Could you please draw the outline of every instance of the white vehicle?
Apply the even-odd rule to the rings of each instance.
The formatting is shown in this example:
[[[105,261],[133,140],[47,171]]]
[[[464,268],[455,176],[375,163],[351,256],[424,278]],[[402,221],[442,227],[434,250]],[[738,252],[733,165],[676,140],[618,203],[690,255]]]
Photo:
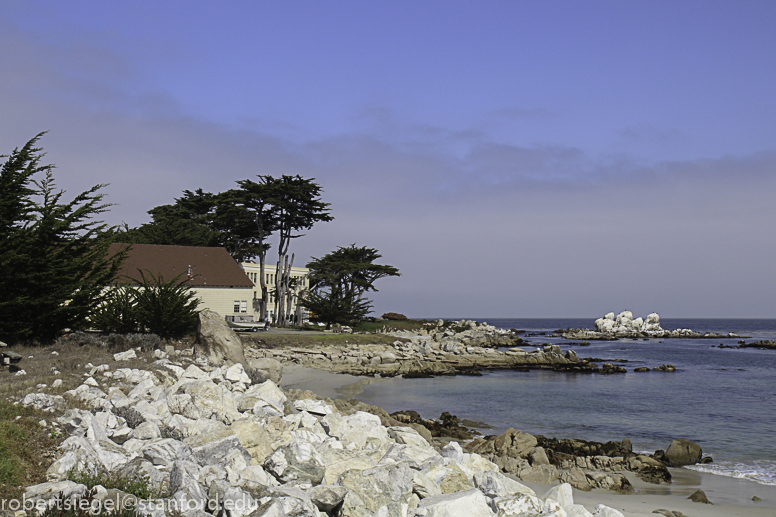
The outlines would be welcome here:
[[[269,321],[261,321],[257,322],[253,321],[253,316],[245,315],[227,315],[226,319],[228,326],[234,330],[240,332],[249,332],[267,331],[269,328]]]

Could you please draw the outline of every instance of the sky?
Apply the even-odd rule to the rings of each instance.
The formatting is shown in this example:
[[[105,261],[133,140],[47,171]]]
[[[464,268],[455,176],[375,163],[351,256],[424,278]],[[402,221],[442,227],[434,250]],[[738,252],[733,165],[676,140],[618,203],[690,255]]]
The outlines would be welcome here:
[[[290,246],[297,266],[350,243],[379,249],[384,263],[398,267],[403,276],[378,280],[374,313],[399,312],[412,317],[486,318],[590,317],[631,309],[635,316],[776,318],[776,2],[770,1],[400,1],[78,1],[2,0],[0,12],[0,153],[7,154],[44,130],[45,163],[56,164],[55,181],[70,197],[99,183],[113,206],[104,216],[106,223],[136,226],[149,221],[148,209],[173,202],[185,189],[221,192],[257,175],[300,175],[320,183],[335,221],[318,224]]]

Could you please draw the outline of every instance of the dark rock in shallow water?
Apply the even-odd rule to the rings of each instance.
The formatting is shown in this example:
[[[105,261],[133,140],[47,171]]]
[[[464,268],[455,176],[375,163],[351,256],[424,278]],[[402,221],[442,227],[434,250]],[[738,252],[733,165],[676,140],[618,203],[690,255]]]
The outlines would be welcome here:
[[[634,369],[634,372],[648,372],[651,370],[647,367],[639,367]]]
[[[739,344],[738,348],[750,348],[767,349],[776,350],[776,341],[768,340],[760,341],[750,343],[746,343],[742,342]]]
[[[689,440],[683,439],[678,439],[672,441],[665,453],[665,463],[672,467],[678,467],[686,465],[692,465],[698,463],[702,457],[702,450],[699,445]]]
[[[612,363],[603,363],[602,368],[602,373],[605,374],[622,373],[626,373],[626,369],[622,367],[613,365]]]
[[[423,419],[417,412],[409,410],[393,412],[390,416],[401,423],[420,425],[428,429],[432,437],[444,437],[453,438],[457,440],[470,440],[476,435],[481,434],[475,430],[470,429],[461,424],[459,418],[447,412],[442,413],[439,421]]]
[[[676,367],[674,365],[670,364],[663,364],[663,365],[656,367],[653,368],[654,371],[670,372],[674,372],[676,371]]]

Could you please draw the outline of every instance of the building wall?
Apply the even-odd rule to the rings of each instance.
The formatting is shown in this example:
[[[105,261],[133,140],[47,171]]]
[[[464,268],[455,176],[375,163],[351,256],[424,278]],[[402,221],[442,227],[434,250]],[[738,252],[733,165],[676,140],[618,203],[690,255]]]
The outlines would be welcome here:
[[[258,321],[259,313],[259,302],[261,299],[261,291],[259,278],[260,272],[260,264],[252,262],[244,262],[240,264],[250,280],[254,282],[255,286],[251,295],[251,299],[255,300],[254,307],[254,317]],[[297,304],[298,294],[309,287],[309,283],[307,278],[309,274],[309,269],[302,267],[291,267],[291,279],[297,278],[297,286],[295,290],[295,297],[291,307],[287,309],[291,314],[295,313]],[[275,299],[274,294],[275,276],[277,272],[276,265],[271,265],[267,264],[265,267],[265,282],[269,290],[268,311],[270,319],[273,315]],[[305,310],[303,313],[303,320],[307,320],[307,314]]]
[[[235,314],[235,302],[245,303],[246,312],[241,314],[255,315],[252,302],[253,294],[253,288],[215,287],[198,286],[190,288],[201,301],[198,309],[209,309],[223,316],[231,315]]]

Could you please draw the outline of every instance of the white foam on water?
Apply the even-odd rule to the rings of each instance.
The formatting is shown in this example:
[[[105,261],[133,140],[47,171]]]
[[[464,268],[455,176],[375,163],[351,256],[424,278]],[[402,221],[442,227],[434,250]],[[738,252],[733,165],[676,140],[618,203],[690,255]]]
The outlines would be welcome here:
[[[751,463],[746,463],[722,461],[717,463],[693,465],[683,467],[690,470],[735,478],[750,480],[765,485],[769,485],[776,486],[776,462],[772,461],[756,460]]]

